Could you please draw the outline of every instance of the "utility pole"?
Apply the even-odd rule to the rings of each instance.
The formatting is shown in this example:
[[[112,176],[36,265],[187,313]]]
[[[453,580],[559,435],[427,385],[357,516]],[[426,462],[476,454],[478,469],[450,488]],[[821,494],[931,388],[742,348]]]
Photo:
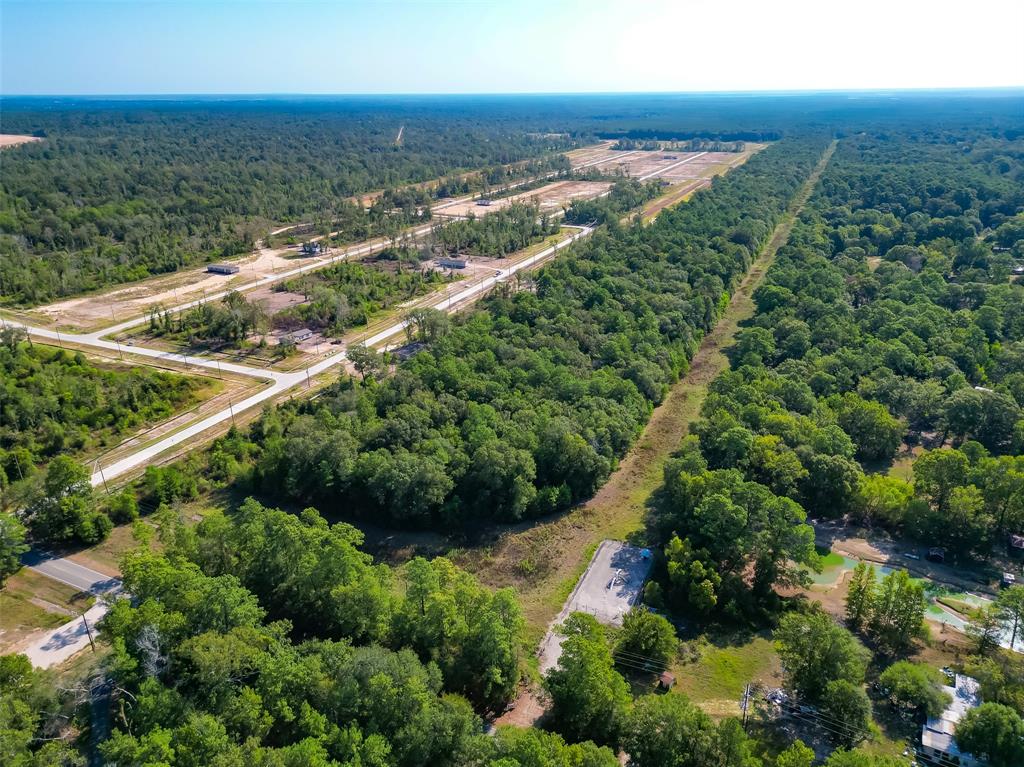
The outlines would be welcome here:
[[[233,406],[231,401],[229,398],[228,402],[229,406],[229,411],[231,416],[232,426],[235,423],[233,411]]]
[[[82,621],[86,629],[90,645],[94,653],[96,650],[91,630],[86,617],[85,612],[81,614]]]
[[[99,465],[98,459],[97,458],[95,465],[101,477],[104,487],[105,491],[109,496],[109,488],[105,479],[105,476],[103,472],[102,466]]]
[[[742,712],[742,725],[745,732],[747,731],[748,710],[750,699],[751,684],[748,682],[745,687],[741,704]]]

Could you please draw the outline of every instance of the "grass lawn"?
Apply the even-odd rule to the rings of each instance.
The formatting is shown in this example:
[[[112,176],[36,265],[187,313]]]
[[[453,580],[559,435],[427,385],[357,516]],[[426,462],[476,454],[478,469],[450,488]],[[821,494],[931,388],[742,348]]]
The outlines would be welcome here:
[[[913,465],[915,456],[911,454],[899,454],[893,461],[888,470],[888,475],[908,482],[913,480]]]
[[[83,594],[72,587],[55,581],[27,568],[23,568],[16,574],[10,577],[0,594],[0,650],[12,647],[25,639],[36,630],[54,628],[68,622],[74,616],[91,606],[94,600],[90,595]]]
[[[134,539],[131,524],[114,526],[108,537],[100,543],[87,549],[72,554],[67,557],[80,564],[108,575],[115,576],[119,575],[119,560],[125,552],[136,547],[139,543]]]
[[[940,596],[936,598],[937,602],[946,606],[967,617],[975,617],[980,611],[978,605],[952,596]]]
[[[781,663],[767,631],[752,636],[702,637],[693,643],[699,653],[697,660],[676,662],[671,668],[677,679],[676,689],[713,716],[730,716],[740,713],[740,700],[746,683],[757,681],[770,686],[777,686],[781,681]]]

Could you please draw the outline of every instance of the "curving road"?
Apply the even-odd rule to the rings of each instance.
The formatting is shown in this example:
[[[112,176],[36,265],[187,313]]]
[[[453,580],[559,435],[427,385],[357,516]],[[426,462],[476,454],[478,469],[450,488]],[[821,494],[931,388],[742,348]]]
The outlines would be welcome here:
[[[50,668],[73,656],[90,644],[90,629],[95,634],[97,624],[108,611],[109,603],[104,597],[113,598],[122,593],[122,583],[120,579],[103,574],[68,559],[60,558],[48,552],[32,549],[21,557],[22,563],[27,567],[53,579],[98,597],[94,605],[83,614],[44,634],[25,648],[23,652],[37,668]]]
[[[199,356],[191,356],[138,346],[127,347],[100,337],[113,331],[109,328],[88,334],[67,334],[10,321],[11,326],[22,327],[32,336],[49,340],[64,340],[85,346],[167,361],[174,361],[205,368],[218,369],[269,380],[272,384],[245,399],[234,403],[107,466],[101,468],[91,476],[92,485],[96,486],[147,464],[160,454],[187,441],[249,409],[309,382],[311,378],[343,363],[348,358],[345,351],[338,352],[300,371],[284,372],[259,369],[233,363],[224,363]],[[456,312],[465,304],[521,270],[532,268],[566,247],[594,232],[592,227],[581,227],[579,231],[562,241],[495,273],[489,277],[449,296],[439,297],[437,306],[446,305]],[[402,319],[363,340],[365,346],[377,346],[405,330],[408,323]]]

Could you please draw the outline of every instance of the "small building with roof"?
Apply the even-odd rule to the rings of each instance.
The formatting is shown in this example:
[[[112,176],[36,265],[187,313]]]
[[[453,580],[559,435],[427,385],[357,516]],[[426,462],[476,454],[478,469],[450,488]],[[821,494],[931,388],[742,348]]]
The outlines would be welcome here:
[[[982,767],[986,761],[960,750],[955,739],[955,728],[967,712],[981,704],[978,681],[965,675],[955,674],[954,685],[941,688],[951,697],[951,702],[938,717],[929,717],[922,727],[921,742],[923,755],[942,764],[957,764],[961,767]]]
[[[296,344],[310,339],[313,335],[313,331],[308,328],[300,328],[300,329],[284,334],[284,338]]]

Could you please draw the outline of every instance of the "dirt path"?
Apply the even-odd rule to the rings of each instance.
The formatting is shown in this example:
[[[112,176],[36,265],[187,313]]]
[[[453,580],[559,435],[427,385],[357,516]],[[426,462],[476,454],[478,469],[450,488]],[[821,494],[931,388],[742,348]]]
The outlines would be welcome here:
[[[519,591],[528,627],[526,638],[532,649],[561,605],[600,540],[607,538],[621,539],[642,528],[648,499],[661,483],[663,467],[699,414],[709,383],[729,365],[722,350],[732,342],[741,322],[754,315],[753,292],[762,280],[780,247],[786,242],[797,218],[836,148],[833,141],[795,197],[773,235],[735,291],[725,313],[700,346],[687,374],[672,388],[663,403],[656,409],[638,441],[609,479],[589,502],[556,520],[506,533],[488,550],[468,552],[459,560],[483,581],[494,586],[515,586]]]

